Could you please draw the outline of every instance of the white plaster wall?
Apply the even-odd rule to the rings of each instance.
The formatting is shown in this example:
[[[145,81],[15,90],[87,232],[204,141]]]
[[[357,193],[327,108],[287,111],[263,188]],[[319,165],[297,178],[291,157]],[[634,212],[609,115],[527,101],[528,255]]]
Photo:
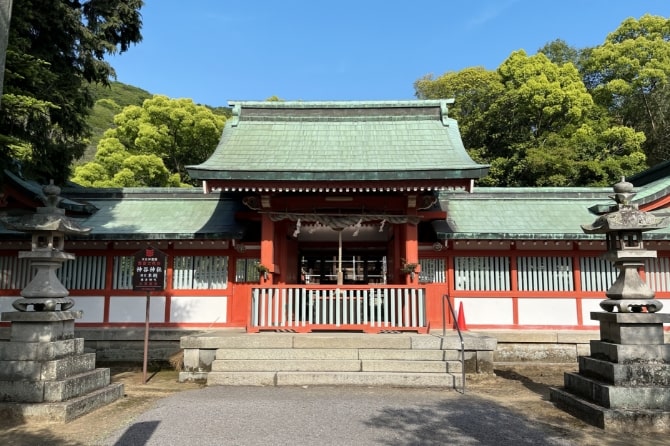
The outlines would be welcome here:
[[[76,320],[76,322],[93,323],[102,323],[104,315],[104,296],[77,296],[75,297],[69,297],[76,303],[72,309],[73,310],[82,310],[83,312],[82,318]]]
[[[173,296],[171,300],[170,313],[170,322],[177,323],[223,323],[227,322],[227,310],[228,298],[219,296],[215,297],[193,297],[183,296],[175,297]]]
[[[522,298],[518,300],[519,322],[520,325],[577,325],[577,308],[575,299],[554,299],[540,298],[536,299],[528,298]]]
[[[601,312],[605,311],[599,306],[600,301],[605,300],[605,297],[597,299],[582,299],[582,315],[583,325],[588,326],[600,326],[598,321],[591,320],[590,315],[591,312]]]
[[[146,316],[146,296],[129,296],[125,297],[113,296],[110,301],[109,318],[109,323],[119,323],[123,322],[130,323],[145,322]],[[159,323],[164,323],[165,308],[166,296],[151,296],[150,301],[150,322]]]
[[[466,324],[489,325],[509,325],[513,324],[513,301],[509,298],[457,298],[455,301],[455,311],[458,318],[460,303],[463,302],[463,311]]]

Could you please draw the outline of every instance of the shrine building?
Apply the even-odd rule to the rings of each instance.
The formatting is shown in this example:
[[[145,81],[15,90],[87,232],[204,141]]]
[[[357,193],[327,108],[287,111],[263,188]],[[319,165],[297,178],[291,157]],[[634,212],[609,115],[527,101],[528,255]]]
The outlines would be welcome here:
[[[604,235],[584,233],[581,228],[609,209],[612,188],[478,188],[477,181],[487,175],[489,166],[476,163],[466,154],[456,121],[448,116],[449,100],[332,102],[235,102],[215,152],[202,164],[188,167],[189,176],[202,182],[202,188],[148,188],[100,189],[71,186],[63,188],[61,207],[83,227],[92,228],[88,237],[68,238],[64,248],[77,256],[56,272],[83,314],[77,326],[110,329],[143,326],[145,319],[145,294],[132,288],[133,255],[148,245],[167,254],[166,290],[151,293],[151,324],[154,329],[192,329],[243,328],[247,331],[359,331],[371,333],[406,331],[423,333],[454,324],[449,308],[464,308],[469,329],[562,330],[593,330],[598,322],[589,320],[618,273],[601,255],[606,251]],[[30,249],[30,236],[3,228],[0,232],[0,311],[12,311],[11,303],[29,280],[30,270],[17,252]],[[644,234],[647,248],[659,251],[657,258],[646,261],[642,275],[661,301],[670,302],[670,233],[665,229]],[[670,176],[665,164],[628,180],[636,185],[634,202],[640,209],[662,215],[670,201]],[[6,171],[0,212],[10,216],[33,211],[40,205],[41,187]]]

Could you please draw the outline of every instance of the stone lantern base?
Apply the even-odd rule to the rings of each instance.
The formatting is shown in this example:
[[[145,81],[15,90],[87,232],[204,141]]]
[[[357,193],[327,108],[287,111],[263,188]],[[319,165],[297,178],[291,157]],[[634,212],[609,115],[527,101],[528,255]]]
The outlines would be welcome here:
[[[579,373],[565,373],[563,389],[551,388],[550,399],[555,405],[588,423],[607,430],[623,432],[670,432],[670,345],[664,343],[663,323],[670,323],[670,314],[650,313],[608,313],[592,312],[591,319],[600,321],[600,340],[591,342],[591,355],[579,357]]]
[[[10,342],[0,342],[0,416],[26,422],[42,422],[61,423],[68,422],[122,397],[124,392],[123,384],[110,382],[110,369],[95,368],[95,353],[84,353],[84,338],[74,338],[74,321],[82,316],[80,311],[48,311],[44,312],[3,312],[0,320],[11,322]]]

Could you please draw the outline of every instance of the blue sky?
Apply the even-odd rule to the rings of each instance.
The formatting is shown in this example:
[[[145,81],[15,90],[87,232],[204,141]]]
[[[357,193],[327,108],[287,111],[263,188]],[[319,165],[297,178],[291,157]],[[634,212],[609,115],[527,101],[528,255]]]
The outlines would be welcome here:
[[[439,75],[473,66],[495,69],[515,50],[523,49],[531,55],[548,42],[559,38],[578,48],[598,45],[628,17],[638,18],[647,13],[670,18],[670,0],[416,0],[412,2],[391,0],[235,0],[146,0],[143,9],[143,40],[125,53],[107,59],[116,70],[119,81],[174,98],[192,98],[195,102],[215,106],[226,106],[229,100],[264,100],[274,95],[286,100],[395,100],[414,99],[413,82],[427,74]]]

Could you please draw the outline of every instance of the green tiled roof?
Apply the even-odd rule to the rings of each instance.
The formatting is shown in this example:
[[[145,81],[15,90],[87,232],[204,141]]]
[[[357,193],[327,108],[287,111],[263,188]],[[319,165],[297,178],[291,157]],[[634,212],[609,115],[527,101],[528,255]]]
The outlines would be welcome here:
[[[364,102],[233,102],[233,118],[228,120],[217,149],[209,159],[200,165],[187,167],[191,177],[201,179],[242,180],[303,180],[307,181],[444,179],[461,178],[480,178],[488,172],[488,166],[477,164],[468,155],[463,146],[457,122],[447,116],[447,100],[438,101]]]
[[[73,199],[82,201],[98,209],[89,216],[75,219],[83,227],[89,227],[93,229],[84,239],[118,240],[149,239],[197,239],[226,238],[237,239],[242,237],[244,230],[234,220],[238,206],[235,201],[221,197],[217,194],[204,195],[201,189],[138,188],[118,189],[91,189],[81,188],[62,192]],[[0,233],[17,235],[17,233],[0,227]]]
[[[593,223],[597,217],[588,209],[597,204],[609,205],[615,203],[607,197],[612,194],[612,188],[474,188],[473,193],[455,192],[441,192],[439,198],[440,207],[447,212],[447,222],[436,227],[439,238],[448,239],[582,239],[600,239],[605,237],[600,234],[584,234],[580,226]],[[661,230],[646,232],[645,238],[666,238],[670,231],[666,228]],[[644,195],[642,189],[639,195]]]

